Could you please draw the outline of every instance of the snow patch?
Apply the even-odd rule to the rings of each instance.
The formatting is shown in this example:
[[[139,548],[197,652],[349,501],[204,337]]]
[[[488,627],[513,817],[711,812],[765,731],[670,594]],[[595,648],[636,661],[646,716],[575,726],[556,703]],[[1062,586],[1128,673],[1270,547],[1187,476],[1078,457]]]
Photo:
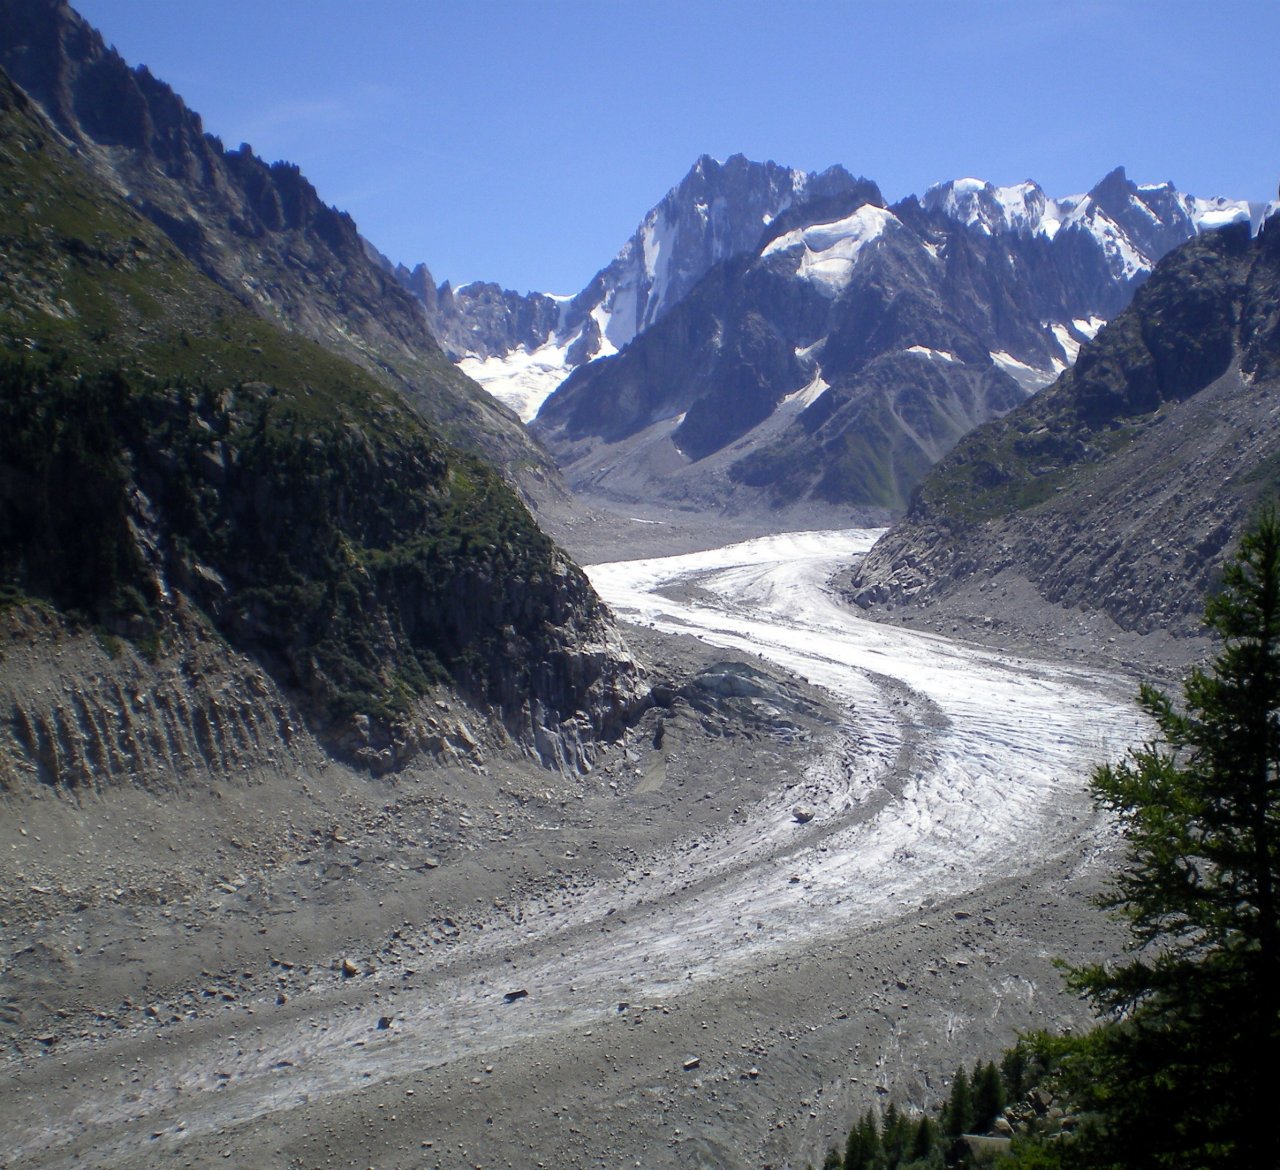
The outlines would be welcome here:
[[[1052,382],[1056,376],[1054,372],[1036,368],[1004,351],[992,351],[990,355],[993,362],[1013,378],[1022,388],[1030,393],[1040,389]]]
[[[841,220],[795,229],[770,242],[761,253],[762,258],[779,253],[798,251],[796,276],[818,285],[827,293],[834,296],[847,286],[852,276],[860,251],[895,225],[900,226],[900,221],[886,209],[867,204]]]
[[[996,202],[1002,210],[1006,225],[1014,229],[1036,230],[1040,226],[1047,201],[1043,191],[1035,182],[1027,181],[1016,185],[995,188],[993,192]]]
[[[1191,199],[1191,216],[1197,230],[1201,232],[1215,229],[1239,222],[1251,222],[1252,216],[1251,209],[1247,201],[1218,197],[1209,199],[1201,198]]]
[[[806,409],[820,398],[829,389],[829,385],[822,377],[819,370],[807,385],[784,397],[779,405],[779,409],[787,405],[792,405],[800,410]]]
[[[634,330],[619,343],[614,340],[615,335],[620,336],[626,333],[625,327],[617,321],[617,316],[614,306],[617,300],[616,296],[609,308],[600,303],[591,310],[590,316],[599,327],[601,341],[600,348],[593,357],[612,356],[634,336]],[[634,288],[630,288],[630,298],[623,297],[625,304],[629,299],[633,320],[635,299]]]
[[[1150,206],[1140,199],[1135,195],[1131,195],[1129,201],[1131,206],[1144,216],[1154,225],[1162,225],[1163,222]]]
[[[1059,322],[1042,322],[1042,327],[1052,334],[1064,354],[1065,362],[1055,358],[1052,361],[1054,375],[1058,374],[1076,363],[1081,346],[1086,342],[1092,340],[1106,323],[1106,319],[1095,316],[1073,319],[1067,324]]]
[[[1074,365],[1082,342],[1075,336],[1067,326],[1060,323],[1049,323],[1048,328],[1060,346],[1065,356],[1068,365]]]
[[[905,353],[923,356],[931,360],[939,361],[949,364],[963,364],[961,359],[951,352],[938,350],[920,345],[914,345],[906,348]]]
[[[1042,235],[1051,240],[1055,237],[1059,230],[1068,223],[1078,207],[1088,198],[1081,193],[1047,201],[1045,212],[1039,230]]]
[[[665,301],[669,287],[669,273],[677,228],[667,217],[665,211],[659,210],[656,214],[646,219],[642,229],[642,248],[644,268],[649,281],[649,292],[644,312],[645,324],[651,323],[660,307]]]
[[[504,355],[483,358],[467,357],[457,363],[460,369],[494,397],[512,410],[526,423],[535,417],[542,404],[570,372],[566,359],[567,345],[558,345],[550,342],[532,351],[523,346]]]
[[[1055,203],[1047,198],[1039,185],[1029,180],[1009,186],[997,187],[981,179],[968,177],[930,187],[921,202],[924,206],[939,209],[949,218],[988,235],[1010,232],[1022,234],[1044,234],[1052,237],[1060,224],[1061,212]]]

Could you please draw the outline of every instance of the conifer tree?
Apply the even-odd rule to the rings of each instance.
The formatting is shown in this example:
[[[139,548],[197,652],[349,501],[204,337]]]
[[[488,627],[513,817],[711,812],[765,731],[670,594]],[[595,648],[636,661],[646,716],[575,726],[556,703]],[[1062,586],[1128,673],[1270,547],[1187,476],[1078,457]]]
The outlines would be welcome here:
[[[1027,1077],[1027,1062],[1026,1042],[1021,1040],[1003,1054],[1001,1065],[1001,1072],[1005,1090],[1006,1103],[1021,1098],[1028,1088]]]
[[[948,1137],[955,1138],[966,1132],[969,1126],[972,1109],[972,1099],[969,1078],[962,1066],[957,1068],[945,1110],[943,1122],[944,1131]]]
[[[1275,1060],[1280,1033],[1280,926],[1276,918],[1280,871],[1280,521],[1270,509],[1244,537],[1237,557],[1224,571],[1223,589],[1207,604],[1206,621],[1223,642],[1210,671],[1195,670],[1185,684],[1182,708],[1151,686],[1141,688],[1140,703],[1156,722],[1161,736],[1119,765],[1099,768],[1092,782],[1096,801],[1116,814],[1127,845],[1127,861],[1104,900],[1128,921],[1133,946],[1125,962],[1076,970],[1071,979],[1115,1025],[1102,1030],[1098,1065],[1090,1073],[1091,1103],[1104,1119],[1104,1137],[1094,1164],[1184,1170],[1275,1165],[1276,1147],[1271,1135]]]
[[[989,1061],[985,1064],[976,1065],[971,1081],[972,1095],[972,1113],[969,1125],[974,1132],[986,1132],[1005,1106],[1004,1087],[998,1070],[993,1062]]]
[[[927,1114],[921,1117],[915,1129],[910,1150],[910,1158],[914,1163],[926,1160],[933,1151],[937,1143],[937,1132],[934,1124]]]
[[[880,1142],[876,1118],[869,1109],[851,1130],[847,1141],[844,1162],[844,1170],[873,1170],[879,1161],[880,1149]]]
[[[899,1165],[905,1158],[909,1149],[912,1129],[909,1119],[898,1110],[896,1105],[891,1101],[885,1112],[882,1126],[881,1145],[885,1165],[891,1170]]]

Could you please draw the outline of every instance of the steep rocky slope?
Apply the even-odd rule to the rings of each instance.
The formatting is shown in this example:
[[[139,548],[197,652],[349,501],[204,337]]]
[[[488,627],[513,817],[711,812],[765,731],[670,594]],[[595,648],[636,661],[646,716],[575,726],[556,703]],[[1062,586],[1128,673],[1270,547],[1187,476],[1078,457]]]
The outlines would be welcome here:
[[[0,0],[0,66],[41,105],[87,166],[158,226],[193,263],[254,311],[350,359],[401,392],[455,444],[482,454],[535,497],[556,498],[564,492],[552,465],[508,412],[484,393],[443,355],[413,298],[370,258],[350,216],[324,204],[296,165],[264,162],[245,144],[227,151],[172,89],[143,66],[133,70],[64,0]]]
[[[683,299],[714,264],[755,248],[764,227],[797,202],[828,199],[858,182],[838,165],[820,173],[807,173],[768,162],[754,162],[737,153],[722,163],[706,155],[650,210],[616,256],[574,296],[520,293],[481,281],[454,289],[447,283],[436,286],[426,265],[395,266],[380,256],[383,266],[422,302],[433,331],[460,366],[525,418],[531,418],[547,395],[572,370],[596,358],[616,353]]]
[[[853,595],[864,606],[916,607],[935,604],[1000,622],[1006,601],[1028,583],[1039,598],[1053,605],[1104,613],[1124,630],[1194,633],[1206,594],[1250,511],[1280,491],[1280,217],[1272,217],[1252,241],[1246,225],[1232,226],[1189,243],[1167,258],[1125,311],[1081,351],[1076,365],[1049,389],[963,440],[922,483],[906,518],[879,543],[853,577]]]
[[[532,418],[547,395],[575,368],[619,351],[681,301],[716,263],[757,249],[764,234],[783,216],[788,224],[816,223],[860,189],[871,202],[883,202],[873,184],[855,179],[840,165],[812,174],[735,155],[723,163],[704,155],[646,216],[613,260],[574,297],[518,292],[480,281],[456,289],[436,283],[424,263],[409,269],[371,251],[374,258],[422,303],[430,325],[451,357],[524,418]],[[1087,194],[1052,200],[1034,181],[1003,188],[971,178],[937,184],[915,202],[979,237],[1039,237],[1045,245],[1064,230],[1051,264],[1023,249],[1009,264],[1032,264],[1038,297],[1050,313],[1060,309],[1065,284],[1079,301],[1108,317],[1121,308],[1160,256],[1198,231],[1242,218],[1257,221],[1260,209],[1238,200],[1193,198],[1166,183],[1137,186],[1118,167]],[[1041,385],[1051,379],[1055,361],[1070,361],[1080,340],[1095,331],[1102,318],[1084,318],[1069,324],[1053,318],[1039,322],[1049,339],[1049,359],[1039,347],[1032,351],[1033,369],[1015,368],[1015,376]]]
[[[745,510],[810,502],[853,509],[865,517],[900,514],[920,477],[969,429],[1010,409],[1070,365],[1080,346],[1129,299],[1159,254],[1208,225],[1252,216],[1248,204],[1190,199],[1166,185],[1138,186],[1117,169],[1085,196],[1052,201],[1032,182],[1001,190],[972,179],[949,183],[888,207],[873,184],[842,174],[820,198],[806,191],[769,223],[753,248],[712,268],[697,287],[618,354],[579,368],[546,401],[534,425],[576,487],[626,501],[661,497],[684,504]]]
[[[486,463],[449,447],[394,391],[318,344],[264,321],[195,270],[168,240],[70,154],[27,97],[5,79],[0,92],[0,560],[7,689],[20,685],[33,639],[53,656],[96,639],[103,649],[86,676],[6,698],[4,785],[35,779],[68,788],[128,773],[145,756],[190,753],[195,742],[211,770],[266,742],[287,751],[294,726],[308,725],[333,752],[380,770],[479,736],[512,735],[547,762],[577,763],[593,738],[616,732],[638,696],[635,672],[586,580]],[[449,721],[438,714],[458,694],[474,711]],[[145,749],[129,729],[131,710],[145,726]],[[218,707],[219,675],[228,683],[227,705]]]

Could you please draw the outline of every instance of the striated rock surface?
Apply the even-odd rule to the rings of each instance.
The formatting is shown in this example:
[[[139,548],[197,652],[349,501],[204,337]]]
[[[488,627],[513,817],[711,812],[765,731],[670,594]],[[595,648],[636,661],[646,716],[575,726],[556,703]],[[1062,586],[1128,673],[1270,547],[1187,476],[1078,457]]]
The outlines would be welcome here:
[[[146,658],[126,641],[103,632],[77,630],[40,606],[8,607],[0,615],[0,791],[15,795],[43,788],[79,798],[126,782],[160,794],[188,789],[213,775],[240,777],[261,770],[315,766],[323,758],[294,705],[267,674],[250,660],[233,654],[198,621],[175,622],[172,649],[155,659]]]

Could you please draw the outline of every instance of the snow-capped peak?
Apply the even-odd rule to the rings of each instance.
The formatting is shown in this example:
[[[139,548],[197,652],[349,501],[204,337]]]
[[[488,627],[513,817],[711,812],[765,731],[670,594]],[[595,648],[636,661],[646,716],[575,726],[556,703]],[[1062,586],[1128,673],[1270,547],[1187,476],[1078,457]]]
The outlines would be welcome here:
[[[1257,221],[1256,210],[1246,201],[1218,198],[1204,199],[1181,194],[1170,181],[1139,185],[1129,180],[1123,168],[1115,168],[1086,194],[1051,199],[1032,180],[1003,188],[973,177],[933,185],[919,201],[923,207],[989,236],[1007,233],[1052,239],[1063,229],[1075,229],[1093,236],[1106,255],[1116,277],[1130,281],[1148,273],[1158,258],[1189,236],[1237,222]]]
[[[928,210],[939,210],[949,218],[990,235],[1008,232],[1030,235],[1039,231],[1052,236],[1060,217],[1057,205],[1048,200],[1039,185],[1030,180],[1010,186],[997,187],[985,180],[970,177],[932,185],[918,202]]]
[[[796,250],[796,274],[801,278],[821,286],[827,293],[836,294],[849,283],[860,251],[892,227],[900,227],[901,223],[889,210],[870,204],[863,204],[850,214],[836,221],[800,227],[779,236],[768,244],[761,253],[762,259],[775,254]]]
[[[1031,179],[1001,187],[973,175],[934,185],[915,201],[932,222],[922,226],[917,215],[887,210],[878,187],[838,166],[814,174],[736,155],[720,161],[705,154],[646,216],[612,261],[572,298],[516,295],[489,284],[434,288],[425,269],[396,275],[426,306],[430,322],[454,357],[468,359],[466,370],[528,418],[561,377],[592,359],[617,354],[689,293],[717,263],[736,255],[758,255],[772,275],[796,279],[829,300],[847,295],[855,270],[873,255],[891,266],[902,247],[928,254],[911,261],[939,271],[948,267],[953,234],[987,237],[983,260],[996,260],[1022,280],[1042,261],[1069,274],[1088,273],[1090,282],[1067,303],[1054,304],[1052,292],[1041,310],[1041,342],[1031,343],[1011,332],[986,346],[1025,385],[1033,375],[1042,382],[1068,365],[1096,322],[1114,313],[1158,259],[1196,233],[1251,219],[1259,225],[1264,208],[1238,200],[1184,196],[1169,182],[1136,185],[1117,167],[1085,194],[1051,198]],[[907,339],[928,349],[951,353],[946,341]]]
[[[1253,210],[1248,201],[1228,199],[1224,197],[1204,198],[1194,197],[1189,200],[1191,218],[1198,232],[1210,230],[1238,222],[1253,222]]]

